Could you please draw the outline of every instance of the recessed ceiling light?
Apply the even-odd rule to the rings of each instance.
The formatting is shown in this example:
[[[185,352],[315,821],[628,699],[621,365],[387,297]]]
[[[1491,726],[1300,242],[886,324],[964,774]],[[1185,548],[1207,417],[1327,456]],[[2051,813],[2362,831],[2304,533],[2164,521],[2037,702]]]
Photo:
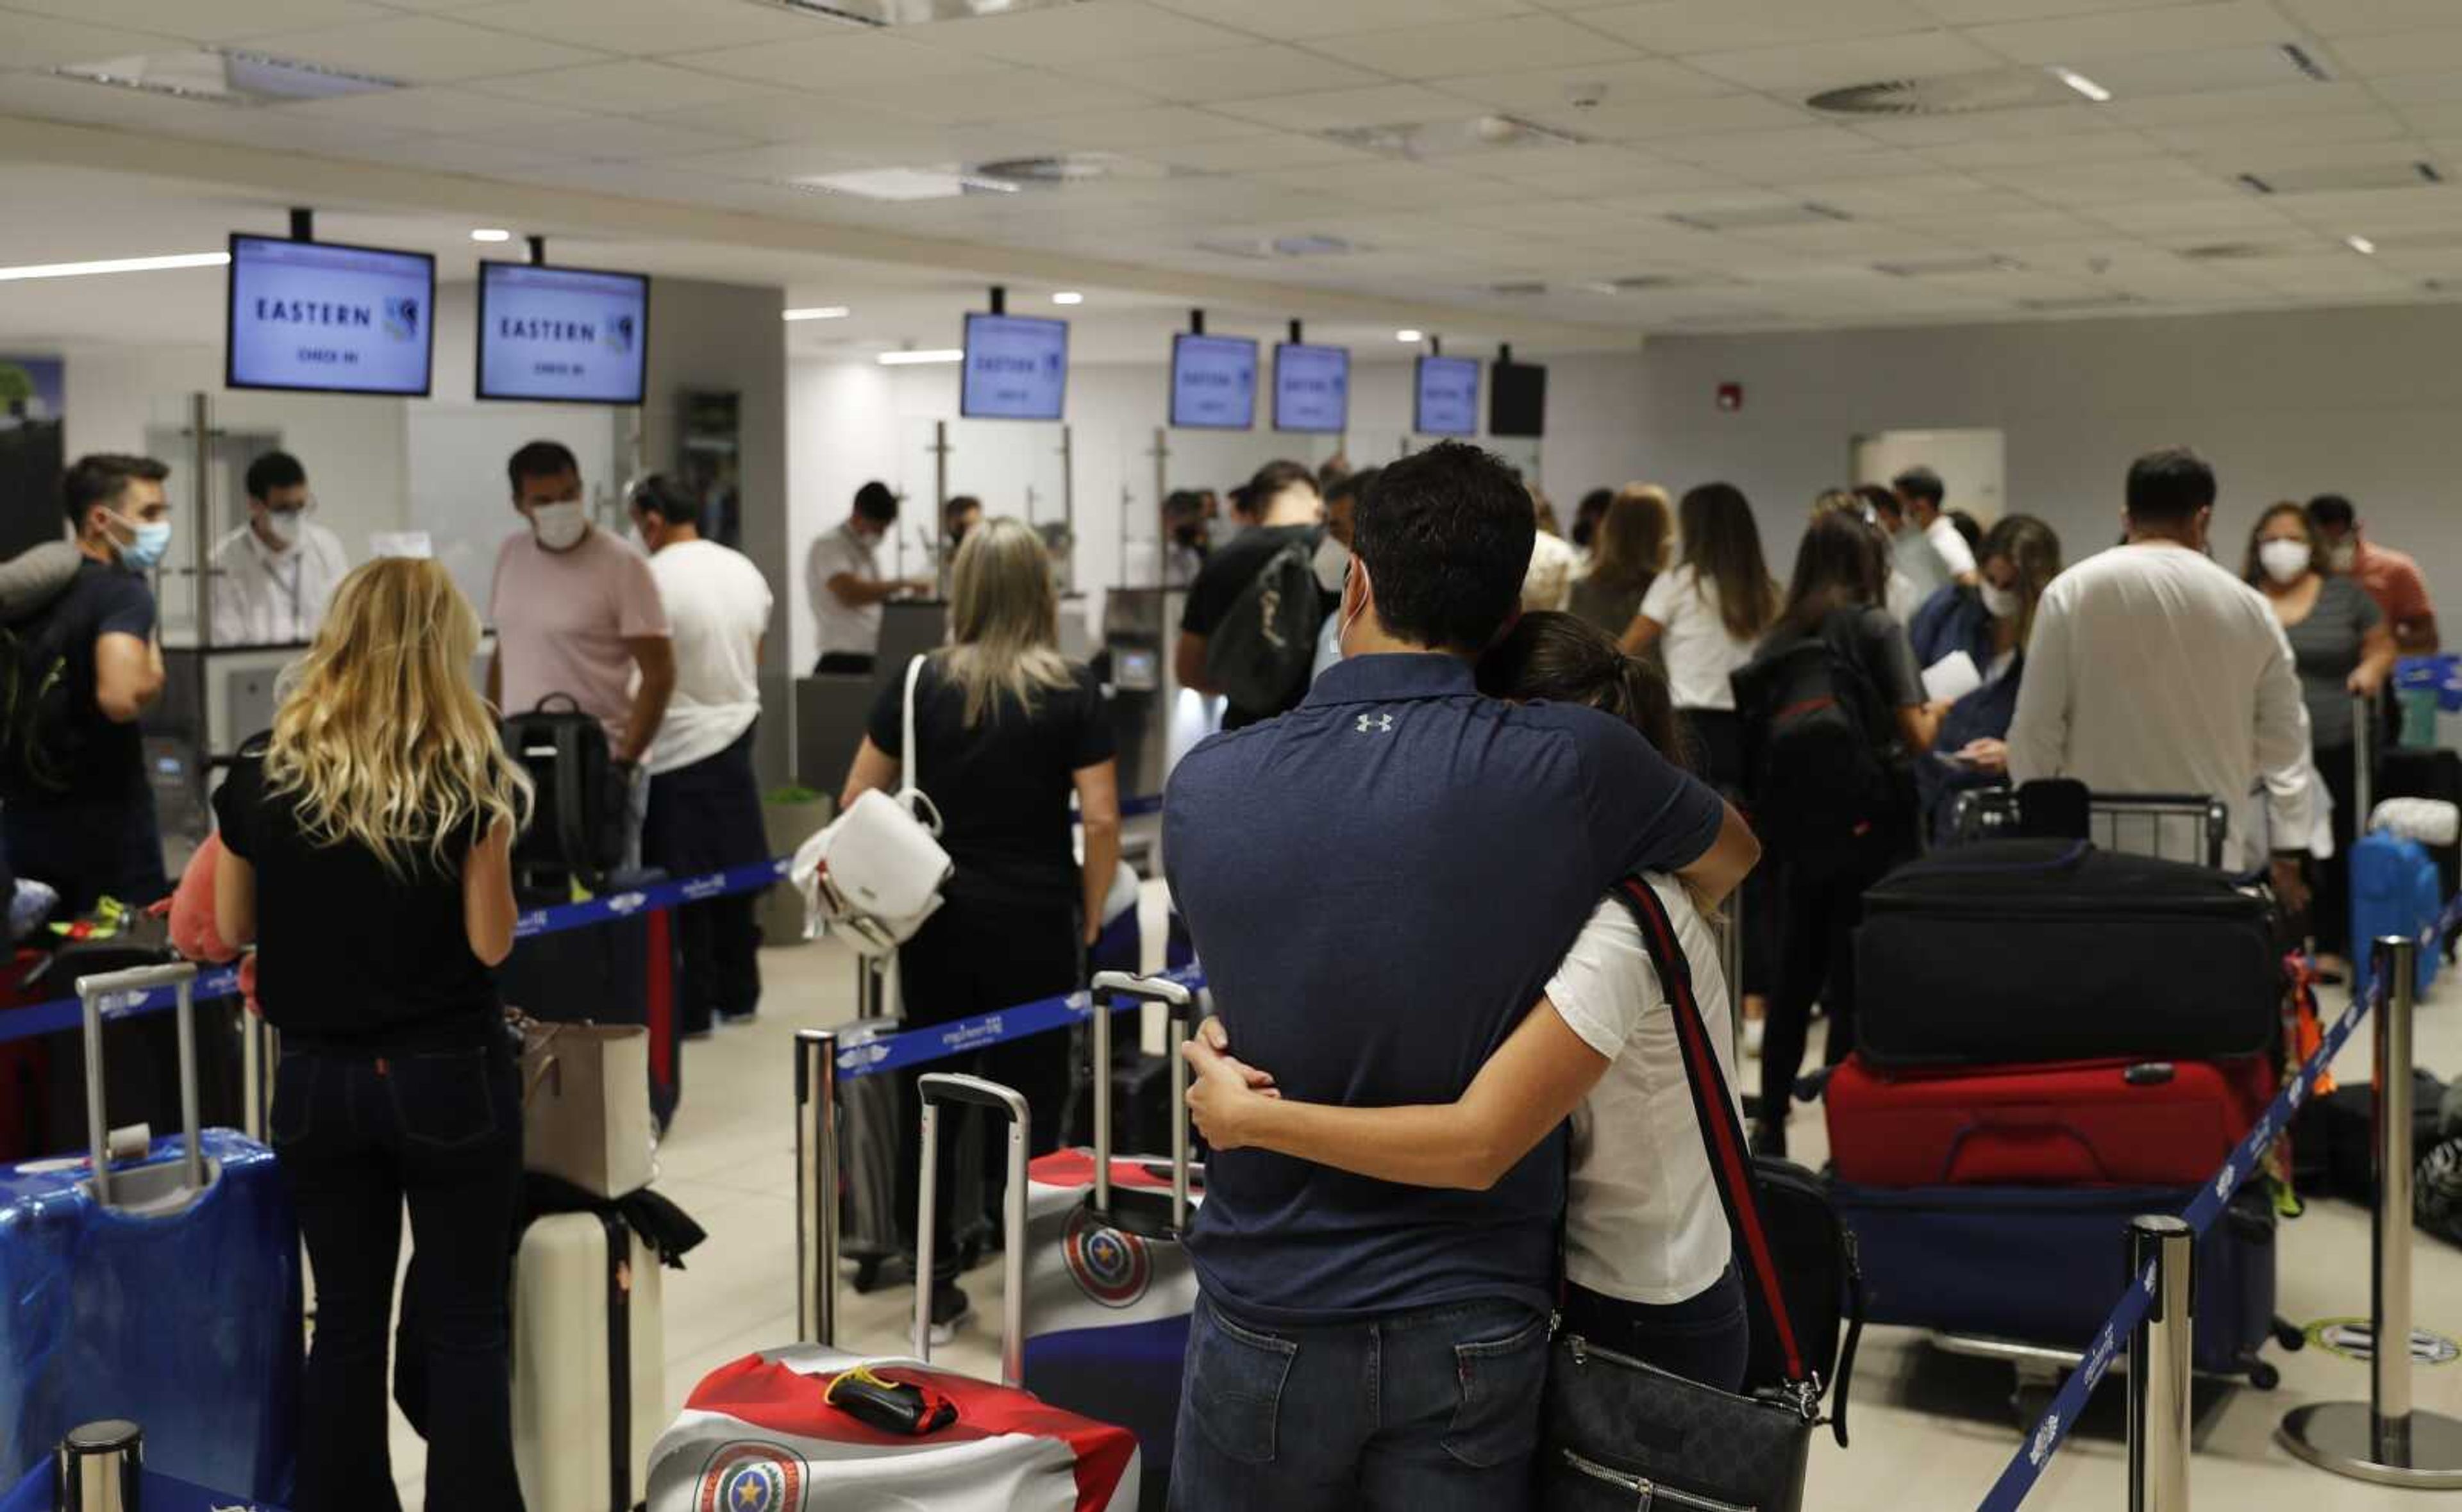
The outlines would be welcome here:
[[[230,261],[227,251],[219,251],[133,258],[10,267],[0,267],[0,281],[11,281],[225,266]]]
[[[2354,251],[2364,255],[2374,255],[2377,250],[2376,244],[2367,237],[2356,234],[2345,236],[2344,243]]]
[[[2098,104],[2109,102],[2113,98],[2112,92],[2080,73],[2062,66],[2053,65],[2047,71],[2066,86],[2088,100]]]
[[[401,89],[400,82],[249,52],[205,49],[187,52],[123,55],[52,69],[58,76],[185,99],[238,106],[263,106]]]
[[[844,319],[851,314],[851,308],[842,306],[823,306],[784,310],[782,317],[788,322]]]
[[[892,202],[908,202],[959,197],[978,193],[1016,194],[1021,190],[1017,184],[949,168],[879,167],[787,180],[790,187]]]
[[[508,229],[496,227],[481,227],[472,229],[469,235],[472,242],[492,244],[508,242],[513,234]]]
[[[1424,335],[1420,330],[1405,328],[1395,331],[1395,340],[1404,343],[1415,343],[1424,339]]]
[[[881,365],[894,365],[949,364],[961,362],[965,358],[962,349],[911,349],[879,353],[875,360]]]
[[[1063,306],[1072,306],[1081,305],[1085,299],[1085,294],[1077,292],[1061,292],[1051,294],[1051,303]]]

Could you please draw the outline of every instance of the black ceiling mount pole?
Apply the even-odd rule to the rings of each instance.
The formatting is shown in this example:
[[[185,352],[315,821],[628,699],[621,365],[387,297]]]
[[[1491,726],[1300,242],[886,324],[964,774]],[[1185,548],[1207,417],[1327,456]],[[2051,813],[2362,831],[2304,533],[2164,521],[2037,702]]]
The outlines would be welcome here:
[[[1201,309],[1192,309],[1190,313],[1190,334],[1201,336],[1206,334],[1205,312]]]
[[[1502,343],[1499,345],[1497,361],[1498,365],[1509,367],[1513,365],[1512,350],[1509,343]]]
[[[1304,344],[1304,336],[1303,322],[1295,318],[1290,320],[1288,328],[1290,343],[1294,345]]]
[[[314,238],[313,225],[314,211],[308,207],[292,207],[290,211],[290,238],[301,242],[313,242]]]
[[[989,288],[989,310],[992,314],[1004,315],[1006,312],[1006,292],[1004,287],[996,285]]]
[[[1441,337],[1434,334],[1430,334],[1427,338],[1427,344],[1430,356],[1442,356]]]
[[[529,265],[542,267],[547,265],[546,239],[543,235],[533,234],[526,238],[529,249]]]

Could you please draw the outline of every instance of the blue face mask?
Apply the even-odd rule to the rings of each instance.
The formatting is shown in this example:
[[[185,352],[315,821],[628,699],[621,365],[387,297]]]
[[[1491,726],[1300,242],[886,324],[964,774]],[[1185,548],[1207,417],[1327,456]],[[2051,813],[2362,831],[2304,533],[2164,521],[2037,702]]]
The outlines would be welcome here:
[[[172,539],[172,525],[166,521],[155,522],[128,522],[135,533],[134,541],[118,547],[120,562],[131,570],[142,572],[157,569],[165,557]]]

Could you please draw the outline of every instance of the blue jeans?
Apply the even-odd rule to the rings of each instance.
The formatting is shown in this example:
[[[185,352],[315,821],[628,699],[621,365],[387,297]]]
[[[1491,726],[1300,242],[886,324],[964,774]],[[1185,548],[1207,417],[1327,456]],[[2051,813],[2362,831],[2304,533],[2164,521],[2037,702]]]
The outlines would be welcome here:
[[[1564,1329],[1687,1379],[1731,1393],[1740,1390],[1750,1360],[1751,1331],[1744,1289],[1732,1263],[1717,1282],[1696,1295],[1670,1305],[1633,1303],[1568,1284],[1563,1310]]]
[[[1465,1302],[1358,1323],[1293,1328],[1244,1322],[1210,1298],[1201,1298],[1193,1315],[1174,1458],[1170,1503],[1175,1512],[1522,1512],[1532,1505],[1532,1471],[1548,1355],[1548,1317],[1532,1307],[1510,1301]]]

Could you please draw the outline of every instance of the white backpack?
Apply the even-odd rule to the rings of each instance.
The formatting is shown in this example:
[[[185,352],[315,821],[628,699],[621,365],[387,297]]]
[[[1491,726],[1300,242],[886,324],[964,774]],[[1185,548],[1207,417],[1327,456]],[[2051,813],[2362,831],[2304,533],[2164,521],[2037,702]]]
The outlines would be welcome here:
[[[904,687],[900,788],[895,796],[869,788],[839,816],[798,848],[789,877],[803,893],[811,917],[837,926],[859,953],[885,955],[911,938],[941,904],[940,889],[954,870],[952,861],[937,838],[942,824],[936,807],[918,788],[916,716],[917,686],[926,657],[918,654],[909,663]]]

